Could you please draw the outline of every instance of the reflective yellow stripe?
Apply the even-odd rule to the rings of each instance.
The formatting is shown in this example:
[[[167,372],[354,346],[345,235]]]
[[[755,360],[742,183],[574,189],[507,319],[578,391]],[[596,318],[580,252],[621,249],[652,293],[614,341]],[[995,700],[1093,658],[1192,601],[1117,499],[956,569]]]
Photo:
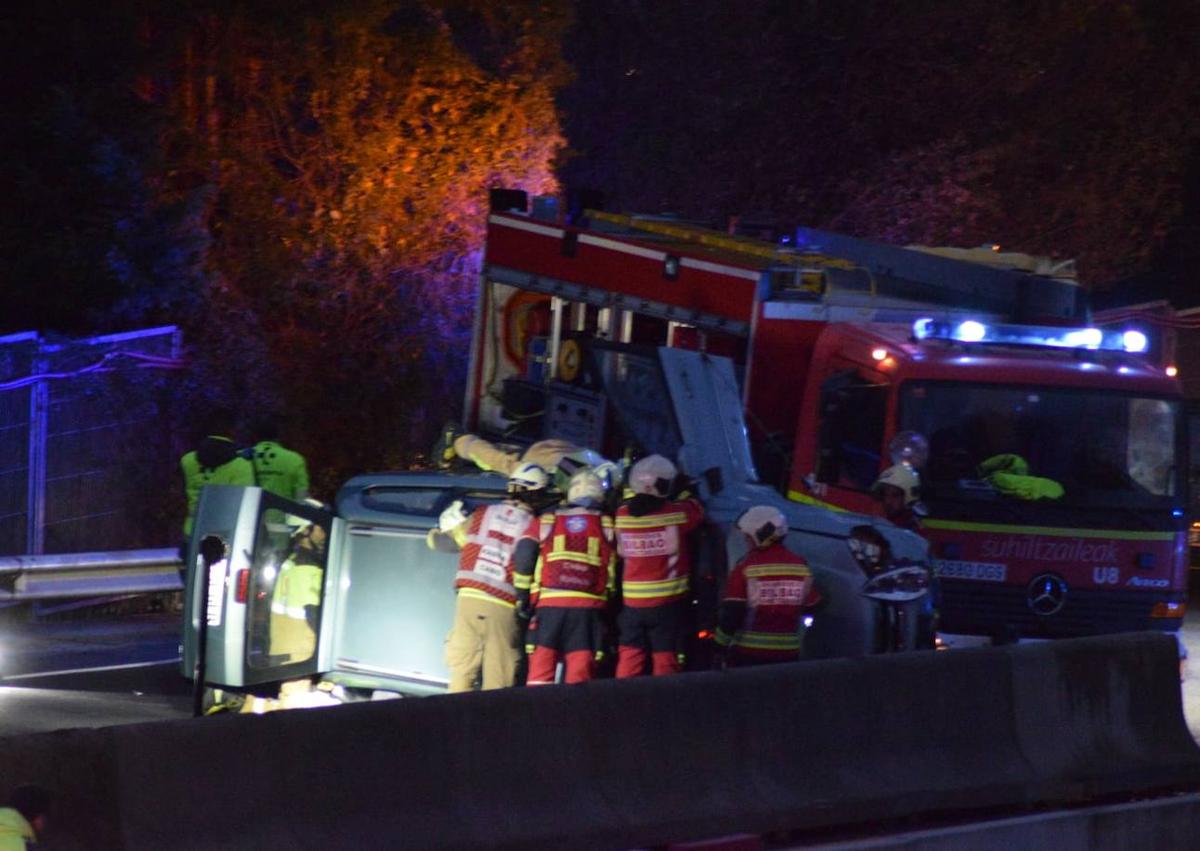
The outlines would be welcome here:
[[[630,529],[645,528],[669,525],[684,525],[687,519],[685,514],[677,512],[663,515],[655,515],[642,517],[620,516],[616,517],[616,529]]]
[[[737,646],[752,649],[777,650],[799,650],[801,646],[801,640],[799,636],[794,634],[785,634],[750,632],[739,632],[735,641]]]
[[[600,540],[597,538],[588,538],[588,556],[597,560],[596,563],[599,563],[599,548]],[[589,563],[593,563],[590,560]]]
[[[794,564],[763,564],[745,568],[745,576],[750,577],[758,577],[766,575],[773,576],[789,576],[808,577],[812,575],[808,567]]]
[[[483,600],[511,609],[515,607],[514,603],[503,600],[495,596],[471,587],[464,587],[457,589],[460,596]]]
[[[717,644],[722,647],[728,647],[732,642],[735,637],[718,627],[714,635],[714,639]]]
[[[788,499],[794,501],[827,509],[840,512],[846,512],[847,509],[818,499],[800,491],[793,490],[789,490],[787,495]]]
[[[602,566],[603,562],[599,556],[586,553],[567,551],[561,552],[551,552],[546,558],[546,562],[552,562],[571,561],[585,564],[593,566]]]
[[[604,594],[595,594],[586,592],[555,589],[543,589],[540,595],[539,601],[539,605],[548,600],[557,599],[568,599],[605,600]]]
[[[679,577],[672,579],[653,581],[637,581],[625,580],[622,585],[623,595],[628,598],[648,598],[685,593],[688,587],[688,577]]]
[[[952,521],[924,518],[921,524],[927,528],[961,531],[1032,535],[1056,537],[1104,538],[1120,540],[1156,541],[1172,541],[1177,533],[1173,532],[1140,531],[1124,530],[1064,528],[1029,526]]]
[[[515,574],[513,582],[514,587],[521,590],[526,590],[533,586],[533,578],[531,575]]]

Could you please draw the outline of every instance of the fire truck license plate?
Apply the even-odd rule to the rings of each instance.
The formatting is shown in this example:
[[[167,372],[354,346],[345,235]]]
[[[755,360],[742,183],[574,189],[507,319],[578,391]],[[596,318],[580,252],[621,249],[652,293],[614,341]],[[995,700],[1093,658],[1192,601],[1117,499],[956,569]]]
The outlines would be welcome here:
[[[941,577],[992,582],[1003,582],[1006,577],[1006,571],[1007,565],[1000,563],[989,563],[954,560],[937,560],[936,565],[937,575]]]

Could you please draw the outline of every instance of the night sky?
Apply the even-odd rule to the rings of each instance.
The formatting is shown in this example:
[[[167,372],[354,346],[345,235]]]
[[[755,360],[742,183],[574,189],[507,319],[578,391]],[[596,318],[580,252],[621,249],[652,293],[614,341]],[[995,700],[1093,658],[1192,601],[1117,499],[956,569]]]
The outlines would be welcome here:
[[[1082,279],[1112,299],[1156,294],[1192,307],[1200,212],[1199,5],[1185,0],[1017,2],[695,2],[631,0],[591,3],[464,0],[342,3],[118,2],[70,2],[10,12],[0,27],[3,38],[3,333],[31,330],[77,336],[170,323],[181,326],[189,346],[192,400],[236,401],[280,413],[333,477],[365,467],[401,466],[429,443],[438,423],[458,407],[488,187],[508,185],[543,194],[584,187],[601,191],[610,210],[677,213],[723,226],[731,215],[779,223],[812,225],[898,244],[1002,245],[1006,249],[1077,259]]]

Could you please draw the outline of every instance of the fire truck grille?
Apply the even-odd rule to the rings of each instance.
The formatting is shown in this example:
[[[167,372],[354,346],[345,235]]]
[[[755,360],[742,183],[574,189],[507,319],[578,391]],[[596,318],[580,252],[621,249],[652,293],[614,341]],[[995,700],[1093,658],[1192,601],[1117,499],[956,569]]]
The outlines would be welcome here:
[[[1049,614],[1038,614],[1027,588],[960,580],[941,579],[940,629],[946,633],[986,635],[1001,639],[1028,638],[1056,638],[1150,629],[1173,630],[1181,626],[1181,618],[1150,618],[1155,603],[1167,600],[1184,601],[1184,595],[1104,590],[1067,589],[1061,598],[1061,608]]]

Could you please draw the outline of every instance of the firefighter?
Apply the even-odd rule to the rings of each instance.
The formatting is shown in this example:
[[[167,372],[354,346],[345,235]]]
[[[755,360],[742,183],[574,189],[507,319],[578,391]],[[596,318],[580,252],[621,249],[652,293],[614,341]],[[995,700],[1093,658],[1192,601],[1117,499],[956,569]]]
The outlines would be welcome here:
[[[187,511],[183,526],[185,545],[181,551],[186,552],[186,541],[191,535],[200,489],[208,484],[225,484],[253,486],[255,482],[253,465],[241,456],[238,445],[227,435],[232,416],[222,410],[211,415],[203,437],[195,448],[181,457],[180,464],[184,480],[187,505]]]
[[[288,553],[279,567],[271,592],[270,639],[269,652],[272,656],[287,657],[280,661],[291,663],[309,660],[315,651],[316,633],[321,602],[327,536],[325,528],[320,524],[303,519],[301,527],[292,535]]]
[[[532,566],[538,549],[538,515],[544,507],[550,478],[544,469],[533,463],[522,463],[508,476],[508,498],[497,504],[478,507],[468,516],[463,513],[460,500],[448,507],[427,539],[431,549],[461,551],[455,582],[457,596],[453,626],[446,642],[446,662],[450,670],[449,692],[471,691],[481,674],[483,690],[513,686],[521,660],[522,645],[516,607],[519,592],[528,593],[533,578],[530,573],[514,574],[514,560],[519,551]]]
[[[293,501],[304,501],[309,495],[309,479],[306,461],[303,455],[282,445],[279,441],[278,427],[274,421],[264,419],[255,424],[253,435],[254,444],[249,453],[257,484],[266,490]]]
[[[543,515],[540,522],[540,554],[531,591],[518,590],[519,606],[526,609],[532,596],[534,608],[527,641],[532,647],[527,682],[529,686],[554,684],[557,663],[563,659],[565,683],[585,682],[595,677],[595,665],[602,650],[602,613],[614,591],[616,560],[612,518],[602,511],[606,490],[601,478],[590,469],[577,472],[568,483],[566,505]],[[527,557],[517,570],[527,573],[532,565]]]
[[[822,600],[806,561],[786,548],[783,542],[788,530],[783,513],[775,507],[760,505],[749,508],[738,519],[735,526],[746,538],[750,548],[730,574],[722,594],[715,640],[727,665],[744,666],[799,660],[802,646],[802,617]]]
[[[618,554],[624,559],[621,585],[622,608],[618,615],[618,657],[616,677],[638,676],[644,672],[648,649],[654,676],[680,672],[690,573],[688,534],[700,526],[704,512],[698,501],[679,492],[684,483],[673,462],[660,455],[650,455],[638,461],[630,471],[629,486],[634,494],[618,507],[615,522]],[[671,498],[673,493],[684,498]]]
[[[880,503],[884,516],[895,525],[914,531],[920,530],[919,510],[920,482],[918,473],[909,464],[899,462],[883,471],[872,486],[871,492]]]
[[[441,467],[449,466],[455,457],[471,462],[484,471],[494,471],[508,476],[521,463],[536,463],[552,476],[552,485],[564,493],[571,477],[577,472],[585,468],[599,469],[602,479],[607,479],[606,486],[614,485],[615,466],[593,450],[578,446],[570,441],[554,438],[537,441],[524,450],[497,445],[475,434],[459,434],[454,427],[447,425],[435,450],[435,460]]]

